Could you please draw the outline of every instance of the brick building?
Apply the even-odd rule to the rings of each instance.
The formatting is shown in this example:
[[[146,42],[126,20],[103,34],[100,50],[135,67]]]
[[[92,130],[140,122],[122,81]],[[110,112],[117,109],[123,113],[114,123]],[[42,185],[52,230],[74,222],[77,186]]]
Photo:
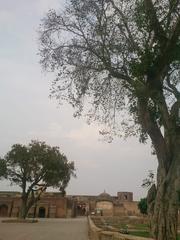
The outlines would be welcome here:
[[[38,203],[33,206],[30,210],[28,214],[29,217],[54,218],[60,218],[82,216],[88,214],[99,214],[105,216],[117,216],[138,215],[140,214],[138,209],[137,202],[133,201],[133,193],[129,192],[118,192],[116,196],[110,196],[108,193],[104,192],[97,196],[75,195],[68,195],[64,197],[59,193],[51,192],[45,192],[42,196]],[[19,192],[0,192],[0,217],[18,217],[20,209],[21,203],[21,196]]]

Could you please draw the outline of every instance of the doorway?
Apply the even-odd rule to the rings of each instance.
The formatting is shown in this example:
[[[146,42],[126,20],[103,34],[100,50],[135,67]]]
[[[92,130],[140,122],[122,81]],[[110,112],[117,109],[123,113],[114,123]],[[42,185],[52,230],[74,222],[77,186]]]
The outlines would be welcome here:
[[[39,209],[38,216],[40,218],[45,218],[46,214],[46,209],[44,207],[40,207]]]
[[[8,206],[4,204],[3,204],[1,205],[0,206],[0,217],[7,217],[8,215]]]
[[[86,204],[84,203],[78,203],[77,206],[76,210],[77,216],[85,216],[86,214]]]

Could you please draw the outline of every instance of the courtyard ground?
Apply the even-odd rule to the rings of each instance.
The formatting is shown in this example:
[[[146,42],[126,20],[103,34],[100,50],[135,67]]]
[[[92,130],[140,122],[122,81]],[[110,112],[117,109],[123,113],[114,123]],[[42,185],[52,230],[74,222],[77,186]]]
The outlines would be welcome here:
[[[77,218],[75,219],[39,219],[39,223],[2,223],[0,218],[0,240],[55,240],[88,240],[88,234],[87,219],[85,218]]]

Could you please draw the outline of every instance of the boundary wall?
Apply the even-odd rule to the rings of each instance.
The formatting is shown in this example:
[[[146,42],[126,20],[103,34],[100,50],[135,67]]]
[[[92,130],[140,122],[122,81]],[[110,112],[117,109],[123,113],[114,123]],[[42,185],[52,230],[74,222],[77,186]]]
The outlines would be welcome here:
[[[123,234],[117,232],[105,231],[100,228],[97,227],[94,223],[90,217],[88,217],[89,233],[89,239],[92,240],[154,240],[151,238],[147,238],[139,237]]]

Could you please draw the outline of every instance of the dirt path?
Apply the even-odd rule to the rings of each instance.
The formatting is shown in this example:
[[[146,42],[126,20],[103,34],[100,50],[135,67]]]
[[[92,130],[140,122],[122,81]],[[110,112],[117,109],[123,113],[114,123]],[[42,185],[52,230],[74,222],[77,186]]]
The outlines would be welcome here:
[[[88,240],[87,218],[78,218],[76,219],[45,219],[41,220],[37,223],[1,223],[2,218],[1,220],[0,218],[0,240],[55,240]]]

